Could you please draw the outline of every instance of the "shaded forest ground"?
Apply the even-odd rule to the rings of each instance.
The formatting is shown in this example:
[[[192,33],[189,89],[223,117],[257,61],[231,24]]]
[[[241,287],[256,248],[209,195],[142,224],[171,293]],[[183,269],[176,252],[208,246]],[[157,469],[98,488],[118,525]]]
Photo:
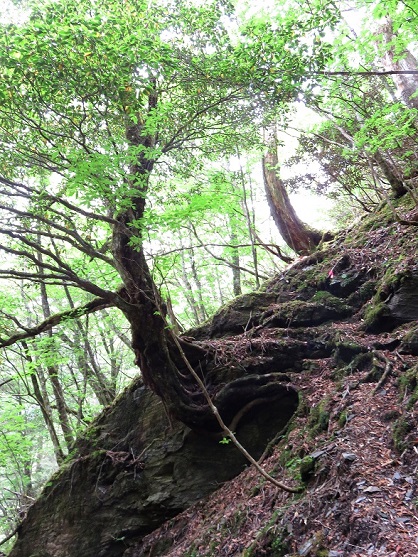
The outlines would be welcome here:
[[[233,480],[224,484],[209,498],[196,504],[146,537],[141,544],[125,551],[126,557],[164,556],[168,557],[241,556],[371,556],[412,557],[418,554],[418,495],[416,491],[418,460],[418,364],[418,276],[416,226],[405,227],[397,222],[390,207],[384,207],[377,216],[367,217],[313,255],[302,259],[268,284],[265,291],[275,294],[277,302],[261,310],[237,300],[219,312],[208,325],[190,333],[203,339],[212,336],[221,353],[243,350],[242,358],[249,357],[248,341],[242,349],[244,336],[267,346],[273,337],[292,343],[296,339],[303,340],[311,349],[297,370],[285,370],[300,393],[300,408],[287,429],[265,455],[263,465],[277,478],[288,483],[302,482],[307,488],[300,496],[284,493],[265,481],[250,467]],[[398,210],[401,218],[413,218],[414,210],[401,204]],[[247,331],[240,335],[234,334],[246,323]]]

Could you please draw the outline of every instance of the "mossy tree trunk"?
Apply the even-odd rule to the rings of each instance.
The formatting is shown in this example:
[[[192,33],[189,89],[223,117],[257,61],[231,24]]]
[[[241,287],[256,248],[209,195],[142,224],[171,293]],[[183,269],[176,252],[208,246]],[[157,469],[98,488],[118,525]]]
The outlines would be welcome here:
[[[192,365],[204,371],[207,353],[202,349],[176,338],[174,333],[167,325],[165,317],[165,306],[151,274],[144,253],[142,224],[149,184],[149,178],[156,161],[148,157],[157,143],[154,135],[144,133],[140,124],[129,124],[126,129],[126,138],[136,155],[134,163],[130,166],[127,178],[130,191],[134,192],[127,207],[119,209],[116,216],[117,223],[113,229],[112,249],[116,267],[124,283],[114,304],[124,313],[130,324],[135,361],[140,368],[145,384],[162,399],[167,409],[172,416],[193,428],[213,427],[214,419],[204,398],[187,369],[184,354]],[[156,94],[151,93],[149,97],[149,112],[155,108],[158,100]],[[180,342],[183,353],[178,350]]]

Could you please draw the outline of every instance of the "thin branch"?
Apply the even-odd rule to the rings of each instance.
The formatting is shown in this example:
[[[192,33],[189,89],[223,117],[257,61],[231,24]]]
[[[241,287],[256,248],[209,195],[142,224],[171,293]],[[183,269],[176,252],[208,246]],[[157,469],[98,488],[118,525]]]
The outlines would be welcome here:
[[[199,244],[187,246],[183,246],[162,252],[156,253],[155,256],[164,256],[189,250],[194,250],[199,248],[203,248],[205,246],[227,248],[235,249],[252,247],[252,245],[264,248],[269,251],[275,255],[279,254],[274,250],[279,250],[279,246],[275,244],[266,244],[257,236],[258,242],[253,244],[245,243],[241,244],[215,243],[205,243],[203,246],[201,242]],[[291,258],[290,261],[294,261]]]
[[[34,327],[29,328],[24,331],[17,332],[5,339],[0,339],[0,348],[8,347],[20,341],[37,336],[68,320],[77,319],[85,315],[110,307],[116,306],[113,300],[101,298],[95,298],[84,305],[67,311],[55,314],[46,319]]]
[[[1,540],[0,541],[0,546],[4,544],[17,534],[21,524],[18,524],[13,530],[10,534]]]
[[[13,377],[11,378],[9,378],[0,382],[0,388],[9,383],[13,381],[14,381],[15,378]]]
[[[42,199],[60,204],[76,213],[84,216],[87,218],[106,222],[113,225],[118,223],[118,221],[110,217],[84,210],[68,201],[60,197],[38,189],[34,187],[26,186],[23,184],[9,180],[0,175],[0,183],[13,188],[22,188],[27,194],[20,193],[29,199],[35,194],[42,196]]]
[[[322,71],[310,72],[305,75],[311,76],[313,75],[332,76],[362,76],[366,77],[373,76],[401,75],[418,75],[418,70],[387,70],[383,71]]]
[[[250,269],[236,265],[232,263],[226,259],[213,253],[207,246],[207,245],[202,242],[198,236],[197,232],[193,224],[190,223],[190,226],[194,235],[199,242],[200,243],[199,247],[203,248],[209,255],[215,259],[224,263],[228,266],[232,268],[240,270],[263,279],[263,280],[267,280],[269,277],[258,274]]]

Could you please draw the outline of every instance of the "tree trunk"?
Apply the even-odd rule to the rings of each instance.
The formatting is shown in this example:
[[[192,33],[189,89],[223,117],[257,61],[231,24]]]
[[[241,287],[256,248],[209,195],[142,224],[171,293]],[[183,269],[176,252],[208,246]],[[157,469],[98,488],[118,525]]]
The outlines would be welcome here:
[[[252,258],[256,282],[256,288],[260,288],[260,278],[258,272],[258,257],[255,243],[257,239],[256,234],[254,204],[252,183],[251,182],[251,177],[249,176],[250,197],[251,205],[251,212],[250,210],[247,195],[244,173],[241,163],[240,165],[240,178],[243,195],[242,202],[243,211],[246,219],[247,228],[250,242],[251,242],[251,248]]]
[[[175,336],[165,318],[165,308],[146,261],[144,251],[142,225],[149,182],[149,176],[156,161],[149,158],[156,145],[156,138],[143,131],[140,124],[127,124],[126,138],[136,156],[135,164],[131,165],[128,177],[130,191],[135,192],[127,204],[114,215],[117,222],[113,229],[112,247],[115,263],[123,282],[115,303],[124,314],[130,323],[135,361],[141,370],[144,383],[161,398],[169,414],[193,429],[203,431],[219,431],[219,425],[203,393],[189,370],[189,366],[198,371],[200,377],[206,377],[206,387],[224,421],[230,420],[261,393],[263,397],[270,396],[275,397],[282,386],[268,374],[248,376],[243,384],[234,381],[224,384],[217,380],[215,349],[198,345]],[[157,105],[157,97],[152,93],[149,98],[149,111]],[[207,376],[208,370],[212,371],[212,382]]]
[[[61,447],[52,416],[52,412],[48,398],[43,396],[36,374],[33,371],[30,375],[33,389],[33,394],[39,407],[49,434],[54,450],[55,459],[58,465],[62,463],[65,457],[64,453]],[[22,341],[22,346],[25,352],[25,357],[32,366],[34,365],[33,359],[30,353],[29,347],[26,341]]]
[[[156,141],[154,136],[145,134],[140,124],[127,123],[126,138],[133,151],[137,153],[135,163],[130,166],[127,179],[131,190],[135,192],[131,199],[128,207],[120,209],[116,216],[118,223],[113,229],[112,249],[116,266],[122,279],[124,286],[120,290],[116,304],[130,322],[132,337],[132,345],[135,355],[135,362],[140,368],[145,384],[161,397],[169,413],[184,423],[193,427],[205,427],[208,421],[209,411],[203,395],[198,389],[189,373],[175,342],[173,333],[165,320],[165,307],[150,272],[143,249],[143,231],[140,224],[143,220],[150,173],[156,161],[149,158],[149,153],[155,146]],[[204,360],[206,353],[200,348],[184,343],[182,348],[193,366]],[[157,94],[151,93],[149,97],[149,112],[157,105]]]
[[[280,178],[277,169],[278,165],[277,148],[272,144],[262,160],[264,183],[267,198],[273,218],[284,240],[289,247],[299,255],[306,255],[312,252],[322,239],[322,233],[312,229],[300,220],[291,204],[282,180]]]
[[[110,404],[114,399],[116,395],[116,381],[109,380],[101,370],[96,361],[94,351],[90,343],[87,328],[85,328],[79,320],[75,320],[74,335],[74,339],[68,338],[67,342],[73,347],[77,363],[79,370],[88,382],[95,394],[99,402],[104,406]],[[66,286],[64,288],[69,305],[72,309],[76,308],[69,290]]]
[[[382,27],[382,32],[384,41],[389,47],[384,56],[383,61],[385,66],[385,70],[392,71],[418,71],[418,60],[413,56],[411,52],[405,49],[401,54],[395,52],[394,48],[396,35],[394,34],[392,21],[389,19],[386,24]],[[392,77],[398,92],[404,102],[408,107],[418,109],[418,75],[394,74]]]
[[[68,449],[69,451],[74,441],[72,430],[66,407],[64,394],[59,377],[59,367],[54,363],[47,363],[46,367],[52,387],[58,414],[60,425]],[[41,302],[44,320],[51,317],[51,312],[45,282],[40,283]],[[37,256],[40,262],[39,271],[41,274],[42,268],[43,254],[38,250]],[[51,329],[46,333],[52,344],[53,340],[53,333]],[[41,238],[38,234],[38,242],[41,246]]]
[[[392,163],[386,159],[384,157],[380,151],[376,151],[373,156],[374,159],[380,168],[383,174],[388,181],[392,190],[392,194],[396,199],[407,193],[407,190],[402,179]]]
[[[240,259],[239,252],[238,248],[231,248],[232,250],[231,257],[230,257],[232,265],[232,274],[233,290],[234,296],[238,296],[242,294],[241,281]],[[235,245],[237,242],[237,235],[234,229],[235,225],[232,218],[230,218],[230,230],[231,228],[230,237],[230,241],[231,245]]]

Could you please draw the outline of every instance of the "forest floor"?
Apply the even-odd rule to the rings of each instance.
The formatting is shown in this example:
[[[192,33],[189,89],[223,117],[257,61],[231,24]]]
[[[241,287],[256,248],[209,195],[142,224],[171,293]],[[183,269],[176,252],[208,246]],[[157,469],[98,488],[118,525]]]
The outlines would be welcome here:
[[[301,469],[307,487],[302,496],[286,494],[264,480],[251,467],[223,486],[206,501],[198,503],[147,537],[143,544],[152,556],[152,547],[163,541],[172,547],[163,554],[169,557],[293,555],[312,555],[333,557],[356,556],[416,557],[418,553],[418,502],[416,488],[418,461],[418,431],[408,432],[408,424],[418,419],[418,408],[407,411],[408,392],[400,399],[399,378],[405,368],[411,365],[413,357],[379,350],[379,357],[388,359],[381,378],[373,381],[368,370],[353,370],[352,374],[337,380],[331,359],[317,360],[307,383],[305,374],[299,376],[304,405],[310,412],[303,415],[303,411],[295,418],[291,432],[276,446],[272,455],[263,461],[263,466],[280,480],[295,485],[300,479]],[[346,339],[369,345],[382,342],[382,335],[367,335],[351,324],[337,324]],[[318,410],[313,424],[313,407]],[[387,335],[389,343],[394,335]]]
[[[345,320],[321,325],[312,330],[315,338],[338,337],[345,346],[360,346],[369,359],[349,358],[342,368],[334,353],[328,358],[309,360],[304,372],[291,374],[292,383],[300,392],[301,405],[288,430],[277,442],[269,456],[263,459],[263,466],[277,479],[293,486],[304,484],[303,493],[295,495],[282,491],[263,479],[250,466],[233,480],[223,485],[209,498],[196,504],[146,537],[141,544],[140,556],[193,557],[218,556],[235,557],[287,556],[326,557],[358,556],[413,557],[418,556],[418,448],[417,357],[399,347],[400,341],[411,327],[411,322],[386,333],[372,334],[364,330],[364,308]],[[371,265],[380,268],[390,248],[390,261],[399,260],[413,262],[416,257],[416,230],[409,230],[407,239],[396,224],[369,233],[367,244],[360,249],[349,249],[351,262],[359,269]]]

